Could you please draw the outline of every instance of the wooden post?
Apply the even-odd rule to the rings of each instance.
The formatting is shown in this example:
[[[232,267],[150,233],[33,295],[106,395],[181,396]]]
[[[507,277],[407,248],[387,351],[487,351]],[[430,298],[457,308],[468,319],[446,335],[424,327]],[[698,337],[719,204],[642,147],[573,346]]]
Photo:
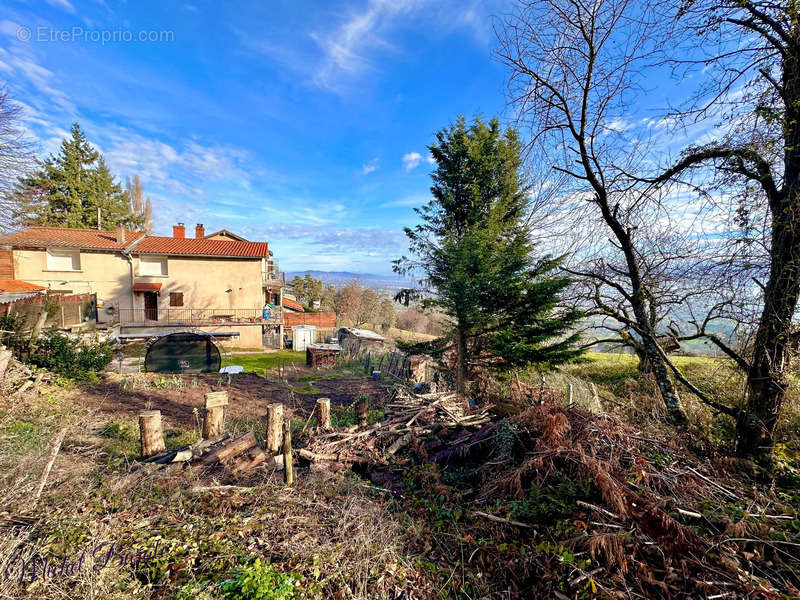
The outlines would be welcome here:
[[[326,430],[331,429],[330,402],[330,398],[318,398],[316,402],[317,430]]]
[[[357,418],[359,426],[363,427],[367,425],[368,407],[368,398],[362,398],[358,403],[356,408]]]
[[[283,452],[284,476],[286,485],[292,485],[293,481],[293,468],[292,459],[291,436],[291,424],[290,415],[287,414],[284,418],[283,425]]]
[[[219,392],[213,392],[205,394],[205,406],[202,435],[203,439],[208,439],[220,435],[222,432],[224,421],[224,415],[225,407],[228,403],[228,391],[221,391]]]
[[[568,383],[568,407],[571,408],[574,406],[573,395],[573,387],[571,383]]]
[[[281,449],[282,441],[282,432],[284,417],[284,406],[280,403],[274,403],[267,407],[266,444],[266,448],[267,452],[274,454],[278,453]]]
[[[160,410],[150,410],[140,413],[139,417],[141,452],[141,457],[146,458],[158,454],[166,449],[162,430]]]

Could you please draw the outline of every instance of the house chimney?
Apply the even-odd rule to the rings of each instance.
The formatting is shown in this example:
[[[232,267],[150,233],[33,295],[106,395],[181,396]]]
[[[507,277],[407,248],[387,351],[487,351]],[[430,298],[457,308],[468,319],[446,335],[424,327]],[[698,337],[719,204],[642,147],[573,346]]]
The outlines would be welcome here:
[[[124,244],[126,241],[126,232],[125,228],[123,224],[118,224],[116,230],[116,242],[119,244]]]
[[[195,237],[196,239],[200,239],[204,238],[205,235],[204,230],[204,225],[201,223],[197,223],[195,229]]]
[[[173,237],[177,239],[183,239],[186,237],[185,232],[185,228],[184,223],[179,223],[173,226]]]

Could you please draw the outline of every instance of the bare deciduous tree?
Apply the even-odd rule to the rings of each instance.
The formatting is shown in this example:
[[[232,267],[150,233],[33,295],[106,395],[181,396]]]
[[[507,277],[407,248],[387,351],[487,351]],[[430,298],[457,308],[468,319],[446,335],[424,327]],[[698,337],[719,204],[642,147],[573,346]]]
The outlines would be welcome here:
[[[701,70],[703,77],[689,106],[673,115],[682,122],[715,119],[728,125],[717,129],[714,142],[686,149],[681,159],[650,181],[658,183],[669,178],[701,179],[722,190],[735,190],[731,197],[743,230],[760,229],[764,252],[759,260],[744,262],[760,291],[761,308],[749,353],[733,352],[729,353],[747,373],[747,404],[737,422],[737,452],[743,456],[772,452],[775,430],[788,384],[788,372],[800,338],[795,319],[800,288],[800,4],[795,0],[749,0],[695,1],[673,0],[664,5],[676,18],[667,61],[678,69]]]
[[[658,338],[658,324],[665,317],[658,310],[667,304],[660,293],[658,275],[669,261],[649,263],[643,250],[648,245],[647,226],[668,214],[660,208],[665,193],[662,187],[638,183],[629,173],[640,171],[647,147],[626,137],[623,116],[633,96],[635,77],[653,51],[649,35],[653,17],[646,6],[624,0],[584,2],[580,0],[540,0],[519,3],[517,12],[506,19],[498,30],[500,60],[511,68],[509,92],[521,120],[532,131],[531,154],[536,159],[549,161],[554,170],[568,176],[555,213],[570,224],[564,235],[581,243],[567,270],[582,280],[585,300],[589,300],[604,326],[611,320],[619,338],[631,344],[653,374],[670,417],[677,424],[685,421],[680,399],[669,374],[670,365]]]
[[[17,226],[21,217],[19,200],[17,196],[16,185],[19,179],[32,165],[34,160],[31,142],[26,136],[24,127],[22,123],[22,107],[13,101],[6,90],[0,89],[0,231],[8,231]]]

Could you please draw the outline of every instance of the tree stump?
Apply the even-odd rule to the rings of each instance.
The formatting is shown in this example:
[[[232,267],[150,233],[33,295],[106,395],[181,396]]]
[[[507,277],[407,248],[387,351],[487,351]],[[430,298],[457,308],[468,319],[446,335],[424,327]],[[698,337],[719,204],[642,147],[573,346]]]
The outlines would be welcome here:
[[[282,444],[282,433],[284,417],[284,406],[280,403],[275,403],[268,406],[267,410],[266,441],[266,451],[273,454],[280,452]]]
[[[292,446],[291,448],[291,424],[290,415],[285,415],[283,423],[283,451],[284,477],[286,485],[292,485],[293,481]]]
[[[166,449],[164,438],[162,431],[161,416],[159,409],[141,412],[139,416],[141,451],[141,457],[146,458],[158,454]]]
[[[217,436],[222,433],[224,422],[224,415],[225,407],[228,403],[228,394],[226,390],[221,392],[213,392],[205,394],[205,406],[202,435],[203,439],[209,439]]]
[[[330,400],[329,398],[318,398],[316,404],[317,430],[327,430],[331,429]]]
[[[363,427],[367,425],[368,411],[368,398],[362,398],[357,402],[356,413],[357,419],[359,426]]]

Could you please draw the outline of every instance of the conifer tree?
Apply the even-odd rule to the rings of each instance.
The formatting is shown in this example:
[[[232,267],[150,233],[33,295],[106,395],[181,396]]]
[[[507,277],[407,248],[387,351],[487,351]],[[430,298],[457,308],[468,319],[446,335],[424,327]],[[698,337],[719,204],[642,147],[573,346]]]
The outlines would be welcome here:
[[[395,270],[402,274],[422,273],[418,294],[428,294],[422,305],[438,308],[452,319],[453,327],[446,338],[454,339],[456,352],[456,386],[459,393],[465,391],[471,363],[501,368],[532,364],[551,366],[577,357],[581,351],[574,348],[578,336],[572,329],[581,315],[574,311],[558,309],[559,295],[569,284],[569,280],[552,274],[559,262],[558,258],[535,256],[526,225],[528,187],[523,183],[521,154],[522,146],[514,129],[502,131],[496,118],[487,123],[478,118],[469,127],[462,115],[453,126],[436,133],[436,142],[428,148],[437,165],[433,173],[432,199],[417,211],[422,223],[406,230],[412,257],[395,260]]]
[[[135,226],[142,220],[141,216],[131,214],[128,196],[114,179],[102,155],[93,148],[76,122],[71,128],[71,137],[62,141],[59,153],[41,162],[40,167],[28,176],[21,178],[16,193],[21,209],[26,215],[24,224],[82,228],[94,228],[98,226],[98,208],[100,212],[100,228],[112,229],[119,223]]]

